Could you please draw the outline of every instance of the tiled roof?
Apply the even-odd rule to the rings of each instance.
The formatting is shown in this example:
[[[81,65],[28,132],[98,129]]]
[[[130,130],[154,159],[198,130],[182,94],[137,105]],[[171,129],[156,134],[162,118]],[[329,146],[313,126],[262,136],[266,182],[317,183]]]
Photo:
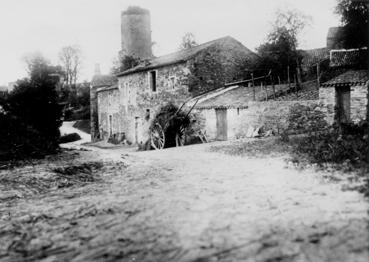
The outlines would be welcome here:
[[[114,85],[118,80],[116,76],[112,75],[95,75],[92,80],[91,83],[92,86],[97,87],[101,87]]]
[[[368,58],[368,49],[366,48],[363,48],[359,49],[353,49],[331,50],[330,53],[330,66],[333,67],[340,67],[359,66],[365,64]]]
[[[350,86],[355,85],[362,85],[366,84],[369,80],[369,71],[367,70],[350,70],[346,72],[320,85],[323,87],[335,86],[350,85]]]
[[[279,101],[299,101],[314,100],[318,100],[319,98],[319,91],[317,87],[317,83],[316,81],[312,81],[310,82],[306,82],[302,84],[304,86],[297,92],[294,91],[296,90],[290,90],[290,92],[286,92],[285,94],[279,96],[274,100]]]
[[[256,54],[244,46],[240,42],[229,36],[221,38],[190,48],[166,55],[158,57],[145,61],[139,65],[135,67],[120,73],[117,75],[120,76],[127,75],[133,73],[147,70],[157,68],[163,66],[174,64],[187,61],[201,52],[213,46],[230,42],[235,42],[244,49],[244,50],[251,58],[256,57]]]
[[[294,86],[291,85],[289,88],[287,84],[279,85],[275,85],[275,89],[276,93],[274,98],[272,86],[263,87],[263,90],[260,85],[255,87],[255,93],[256,101],[284,101],[319,100],[319,92],[316,86],[316,82],[310,82],[307,84],[303,84],[303,88],[296,93]],[[230,108],[247,108],[249,103],[249,102],[253,101],[253,88],[251,87],[240,86],[236,88],[230,86],[228,91],[224,92],[214,97],[208,99],[196,105],[197,109]]]
[[[223,108],[247,108],[249,102],[253,101],[253,87],[240,86],[236,88],[229,87],[230,90],[223,93],[217,96],[206,100],[196,105],[196,108],[200,109]],[[272,86],[266,86],[268,87],[255,86],[255,95],[256,101],[264,101],[273,99],[274,96]],[[286,85],[275,85],[276,97],[280,96],[286,93],[290,88]]]
[[[323,61],[329,58],[329,50],[328,52],[327,48],[317,48],[315,49],[305,50],[301,50],[301,53],[303,57],[302,60],[302,65],[308,67],[315,65],[319,62]]]

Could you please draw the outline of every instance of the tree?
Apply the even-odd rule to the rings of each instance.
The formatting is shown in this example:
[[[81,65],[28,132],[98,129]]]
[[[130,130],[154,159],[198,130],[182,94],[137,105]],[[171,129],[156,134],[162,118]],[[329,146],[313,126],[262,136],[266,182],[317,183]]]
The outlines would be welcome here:
[[[345,48],[358,48],[362,47],[369,46],[369,0],[337,0],[337,5],[335,9],[335,13],[341,16],[341,21],[343,25],[343,30],[342,43]]]
[[[4,111],[0,116],[0,122],[6,123],[6,125],[1,124],[2,128],[0,137],[1,141],[0,143],[2,147],[13,151],[21,152],[26,155],[41,155],[55,151],[58,147],[58,143],[60,135],[59,128],[61,124],[62,109],[57,102],[56,86],[59,81],[58,72],[62,69],[59,67],[51,66],[47,60],[39,54],[31,59],[30,55],[27,60],[27,65],[30,70],[29,77],[18,81],[14,89],[0,105]]]
[[[39,73],[50,65],[50,61],[43,56],[40,52],[32,52],[34,53],[30,53],[26,54],[23,58],[23,62],[24,60],[27,69],[27,73],[28,73],[30,77],[37,77],[35,74]]]
[[[285,79],[287,72],[287,67],[292,72],[296,71],[298,83],[301,83],[300,56],[297,49],[299,44],[298,38],[304,29],[310,22],[311,18],[296,10],[291,9],[284,11],[278,10],[276,13],[272,29],[268,35],[266,42],[259,46],[257,49],[260,58],[255,67],[256,70],[260,70],[265,72],[272,70],[275,75]]]
[[[272,70],[272,73],[275,78],[279,77],[282,80],[287,80],[288,68],[291,72],[295,71],[297,67],[296,58],[297,54],[293,48],[291,43],[292,43],[291,37],[287,30],[283,27],[278,29],[278,31],[273,32],[273,38],[269,38],[266,43],[264,43],[257,48],[257,52],[260,57],[256,62],[253,69],[258,72],[256,72],[255,76],[261,75],[265,75],[268,71]]]
[[[59,53],[59,59],[64,71],[65,71],[65,80],[66,84],[70,87],[75,87],[75,86],[77,82],[80,71],[82,59],[82,57],[81,59],[82,53],[79,47],[77,46],[64,46]]]
[[[119,56],[113,61],[113,65],[111,69],[111,73],[114,74],[114,75],[127,70],[136,66],[141,62],[141,59],[137,57],[126,55],[121,54],[123,53],[119,53]]]
[[[188,32],[182,37],[182,41],[180,45],[179,49],[182,50],[188,49],[198,45],[197,40],[196,42],[195,37],[193,33]]]

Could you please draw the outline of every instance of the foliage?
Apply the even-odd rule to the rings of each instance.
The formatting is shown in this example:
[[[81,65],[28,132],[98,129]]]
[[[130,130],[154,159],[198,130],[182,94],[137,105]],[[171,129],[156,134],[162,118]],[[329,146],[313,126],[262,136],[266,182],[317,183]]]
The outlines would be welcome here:
[[[78,109],[70,108],[65,109],[64,114],[64,120],[67,121],[87,120],[90,119],[90,107],[88,106],[84,106]]]
[[[335,13],[341,16],[341,21],[344,27],[342,39],[342,43],[345,48],[358,48],[366,46],[369,46],[369,37],[368,33],[369,23],[369,5],[368,1],[364,0],[337,0],[337,5],[335,11]]]
[[[276,12],[276,16],[275,20],[273,24],[274,28],[270,34],[269,33],[268,39],[271,40],[275,39],[279,37],[279,33],[278,33],[281,29],[287,33],[290,37],[290,44],[295,50],[298,46],[298,37],[303,31],[306,26],[310,24],[312,18],[308,16],[298,10],[288,9],[286,10],[279,10]]]
[[[298,155],[304,155],[310,162],[319,164],[330,163],[340,164],[344,163],[353,167],[365,168],[369,169],[369,122],[363,121],[357,124],[349,123],[351,124],[342,124],[342,126],[332,126],[321,132],[312,134],[304,138],[296,145],[295,152]]]
[[[188,77],[189,92],[190,92],[196,95],[218,88],[224,85],[224,81],[226,77],[225,67],[218,57],[219,50],[215,47],[211,47],[205,52],[203,52],[194,58],[194,62],[192,63],[190,68],[191,72]]]
[[[301,54],[297,51],[299,35],[303,32],[304,28],[310,23],[311,18],[296,10],[288,10],[282,11],[278,10],[276,13],[272,29],[267,36],[266,42],[260,45],[257,49],[258,54],[261,58],[253,65],[253,70],[264,76],[270,69],[275,78],[279,77],[282,81],[287,79],[287,68],[288,66],[291,73],[290,79],[293,79],[293,73],[298,70],[301,59]]]
[[[58,92],[58,99],[59,103],[63,104],[65,108],[64,109],[64,120],[68,121],[86,119],[90,119],[90,90],[89,83],[86,82],[77,84],[75,89],[72,89],[64,85]]]
[[[67,143],[77,141],[81,139],[81,137],[76,133],[70,133],[72,134],[67,134],[60,137],[59,143]]]
[[[273,32],[273,37],[269,38],[268,42],[261,45],[257,48],[257,52],[260,57],[253,66],[253,70],[257,71],[256,78],[258,75],[265,75],[270,70],[272,70],[272,74],[276,80],[278,76],[282,81],[287,79],[287,69],[289,66],[290,74],[290,80],[293,76],[293,72],[295,72],[297,67],[297,61],[301,61],[301,56],[294,50],[292,37],[289,35],[288,31],[284,28],[278,28],[277,31]]]
[[[65,82],[67,86],[71,87],[76,85],[80,71],[82,57],[81,59],[81,49],[77,46],[64,46],[59,53],[59,59],[62,65],[62,67],[65,73],[64,78],[65,76]]]
[[[136,66],[141,63],[141,59],[140,58],[128,55],[123,55],[121,52],[118,57],[118,58],[113,61],[113,66],[111,69],[111,73],[114,75],[119,74],[117,73],[123,72],[127,70]]]
[[[179,49],[182,50],[188,49],[194,47],[198,45],[197,40],[196,42],[195,37],[193,33],[189,32],[187,32],[182,38],[182,40]]]
[[[86,120],[81,120],[75,121],[77,122],[73,124],[73,128],[74,127],[86,133],[90,134],[90,119]]]
[[[304,105],[296,103],[290,109],[287,119],[288,124],[287,131],[290,133],[306,133],[311,135],[324,129],[327,128],[328,125],[325,119],[325,114],[320,110],[321,106],[318,104]]]
[[[58,71],[57,67],[50,66],[46,60],[39,57],[35,60],[30,60],[28,65],[30,69],[29,77],[18,81],[15,88],[6,98],[2,100],[0,106],[4,109],[0,114],[1,135],[0,136],[0,150],[4,153],[3,158],[6,159],[41,156],[47,153],[54,152],[58,147],[58,141],[60,136],[59,129],[61,122],[61,108],[57,102],[57,94],[55,89],[58,79],[52,76]]]

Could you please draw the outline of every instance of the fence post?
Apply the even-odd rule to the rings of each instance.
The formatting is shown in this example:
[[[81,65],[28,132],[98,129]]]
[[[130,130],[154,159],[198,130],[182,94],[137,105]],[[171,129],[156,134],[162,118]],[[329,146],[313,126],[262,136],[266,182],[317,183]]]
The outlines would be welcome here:
[[[253,100],[256,101],[255,86],[254,80],[254,76],[252,72],[251,75],[252,79],[253,93]]]
[[[270,74],[270,79],[273,91],[273,97],[275,100],[276,96],[275,87],[273,79],[273,78]]]

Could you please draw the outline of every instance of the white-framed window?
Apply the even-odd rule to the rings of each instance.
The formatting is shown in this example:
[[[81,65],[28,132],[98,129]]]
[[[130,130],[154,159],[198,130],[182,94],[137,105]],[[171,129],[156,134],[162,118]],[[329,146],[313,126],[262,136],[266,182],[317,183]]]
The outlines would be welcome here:
[[[157,70],[152,70],[154,71],[149,71],[148,74],[149,85],[150,89],[152,92],[156,92],[157,90]]]

